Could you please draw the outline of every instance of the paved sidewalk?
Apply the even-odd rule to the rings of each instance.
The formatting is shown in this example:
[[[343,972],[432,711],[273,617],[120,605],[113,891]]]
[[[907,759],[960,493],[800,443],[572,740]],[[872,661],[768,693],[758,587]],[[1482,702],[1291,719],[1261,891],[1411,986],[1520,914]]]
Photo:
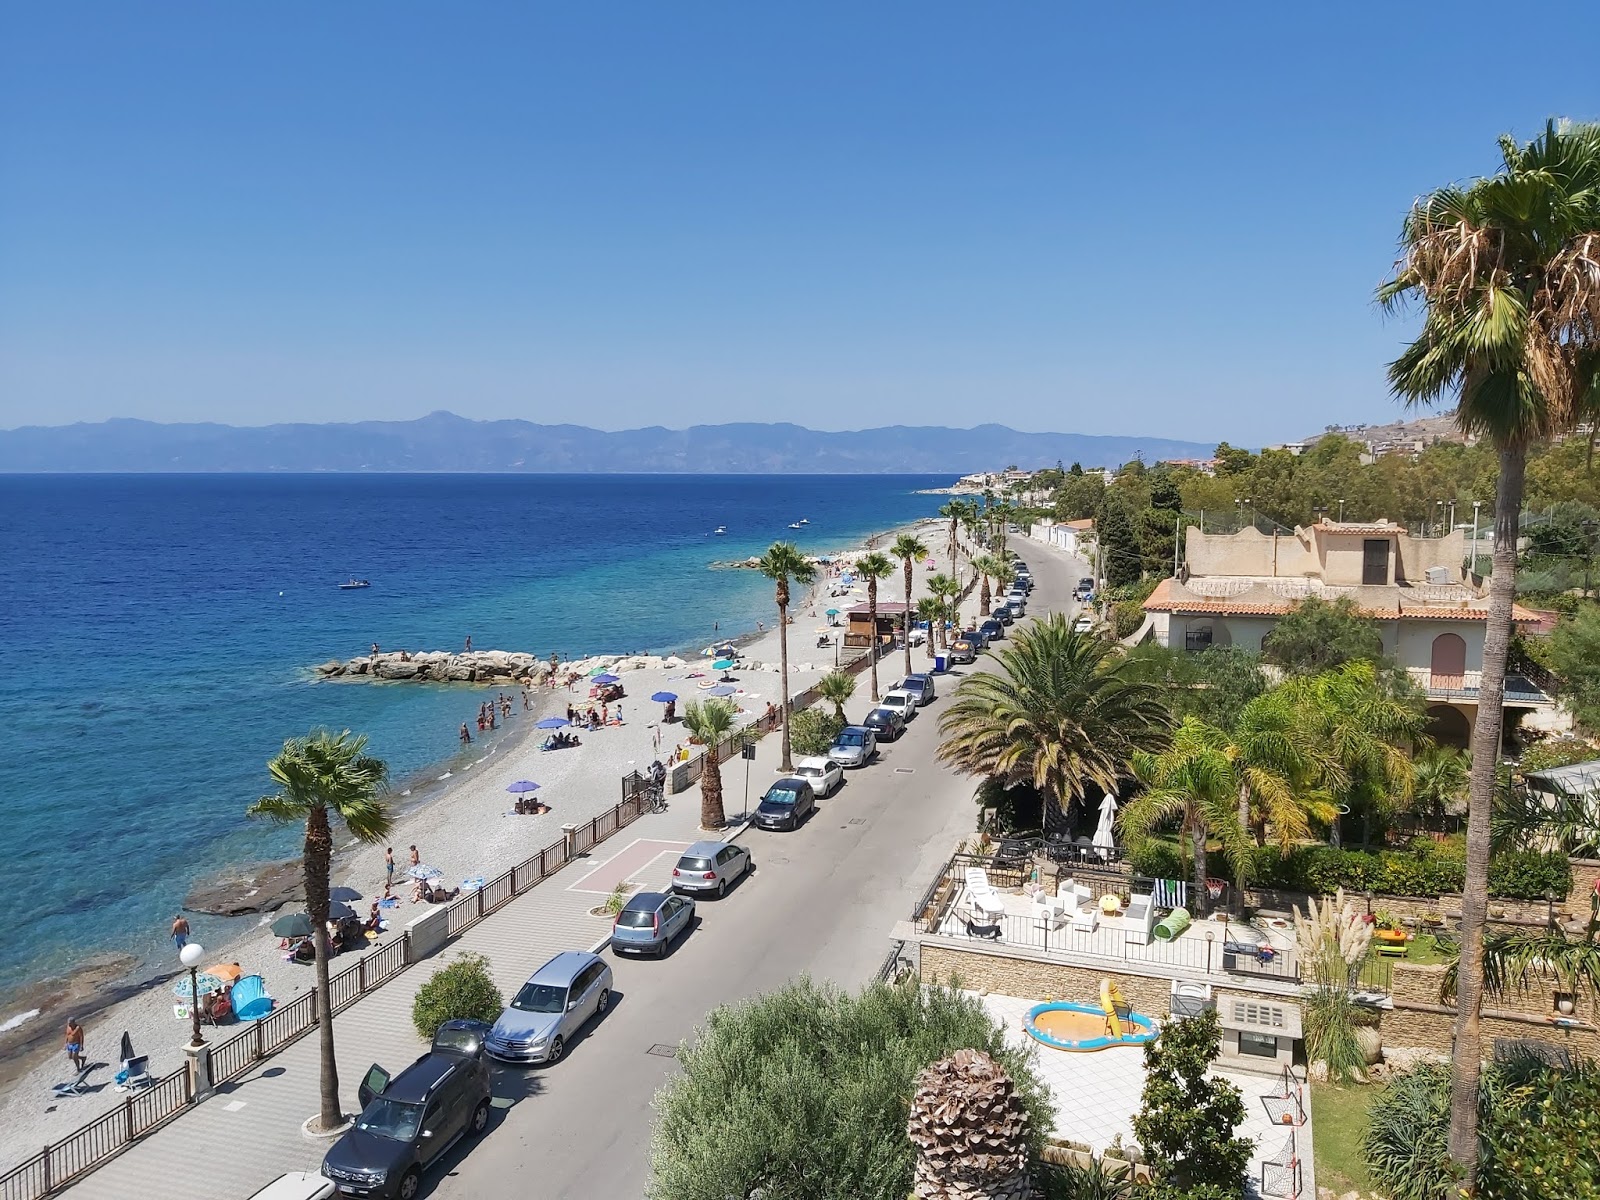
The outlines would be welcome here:
[[[614,860],[622,875],[646,887],[666,885],[676,858],[670,849],[698,839],[699,791],[697,787],[670,799],[668,813],[644,815],[496,913],[475,924],[433,958],[417,964],[334,1018],[340,1083],[347,1111],[354,1111],[356,1087],[372,1062],[394,1070],[409,1063],[425,1049],[411,1025],[411,1006],[418,988],[457,954],[470,951],[487,956],[500,991],[509,996],[540,965],[561,950],[599,947],[608,939],[609,921],[589,914],[618,879],[604,868]],[[312,1032],[210,1097],[67,1190],[73,1200],[129,1200],[159,1185],[192,1200],[241,1200],[287,1170],[317,1170],[329,1143],[304,1136],[300,1125],[318,1109],[318,1037]],[[537,1072],[497,1071],[495,1105],[505,1107],[539,1089]],[[751,772],[751,790],[771,779],[778,755],[776,737],[767,737]],[[739,813],[744,763],[724,764],[733,816]]]

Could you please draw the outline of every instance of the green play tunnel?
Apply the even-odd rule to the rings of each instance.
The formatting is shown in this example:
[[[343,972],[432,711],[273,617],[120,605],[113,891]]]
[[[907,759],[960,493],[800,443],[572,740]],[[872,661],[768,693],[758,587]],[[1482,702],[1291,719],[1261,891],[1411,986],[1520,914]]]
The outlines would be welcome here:
[[[1155,925],[1153,931],[1157,938],[1164,941],[1171,941],[1189,927],[1192,922],[1191,916],[1186,908],[1180,907],[1173,910],[1164,918]]]

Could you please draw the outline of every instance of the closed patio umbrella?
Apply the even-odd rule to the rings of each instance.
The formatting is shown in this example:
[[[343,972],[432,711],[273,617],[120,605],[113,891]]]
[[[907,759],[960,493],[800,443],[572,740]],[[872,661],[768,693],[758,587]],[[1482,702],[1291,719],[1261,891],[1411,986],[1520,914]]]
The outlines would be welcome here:
[[[1091,842],[1095,849],[1107,854],[1115,848],[1114,827],[1114,820],[1118,805],[1114,793],[1107,793],[1100,808],[1099,821]]]

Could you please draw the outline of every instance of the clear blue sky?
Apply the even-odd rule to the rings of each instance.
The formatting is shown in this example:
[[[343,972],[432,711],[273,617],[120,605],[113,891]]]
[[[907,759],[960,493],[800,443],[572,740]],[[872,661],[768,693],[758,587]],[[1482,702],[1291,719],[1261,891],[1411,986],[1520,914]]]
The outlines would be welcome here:
[[[1494,168],[1497,133],[1536,134],[1547,116],[1600,117],[1600,7],[1586,3],[1402,4],[729,3],[88,3],[5,0],[0,8],[0,427],[124,416],[240,423],[417,416],[434,409],[611,427],[785,418],[832,430],[898,421],[1105,433],[1150,433],[1257,444],[1396,413],[1381,372],[1408,330],[1372,308],[1405,207],[1420,190]]]

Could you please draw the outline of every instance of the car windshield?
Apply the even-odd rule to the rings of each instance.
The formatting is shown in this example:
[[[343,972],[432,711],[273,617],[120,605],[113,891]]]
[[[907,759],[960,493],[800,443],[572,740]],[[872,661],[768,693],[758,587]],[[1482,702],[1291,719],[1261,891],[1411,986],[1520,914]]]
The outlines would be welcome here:
[[[455,1029],[442,1029],[436,1034],[434,1045],[436,1049],[450,1049],[469,1054],[477,1054],[481,1044],[479,1033],[471,1029],[457,1028]]]
[[[422,1105],[417,1103],[403,1103],[379,1096],[373,1099],[358,1119],[357,1128],[368,1133],[402,1142],[409,1142],[415,1139],[420,1127]]]
[[[814,765],[801,765],[796,768],[796,774],[805,777],[820,777],[823,773],[822,767]]]
[[[761,806],[765,808],[793,807],[796,802],[796,796],[793,791],[773,789],[768,791],[762,799]]]
[[[841,733],[838,738],[836,744],[845,747],[859,747],[864,744],[862,732],[848,730]]]
[[[647,911],[627,909],[618,914],[616,924],[621,927],[628,928],[654,928],[654,913]]]
[[[547,1014],[564,1012],[567,988],[531,982],[525,983],[511,1002],[511,1007],[526,1012]]]
[[[678,866],[680,870],[697,871],[704,871],[710,869],[711,861],[707,858],[685,856],[679,860]]]

